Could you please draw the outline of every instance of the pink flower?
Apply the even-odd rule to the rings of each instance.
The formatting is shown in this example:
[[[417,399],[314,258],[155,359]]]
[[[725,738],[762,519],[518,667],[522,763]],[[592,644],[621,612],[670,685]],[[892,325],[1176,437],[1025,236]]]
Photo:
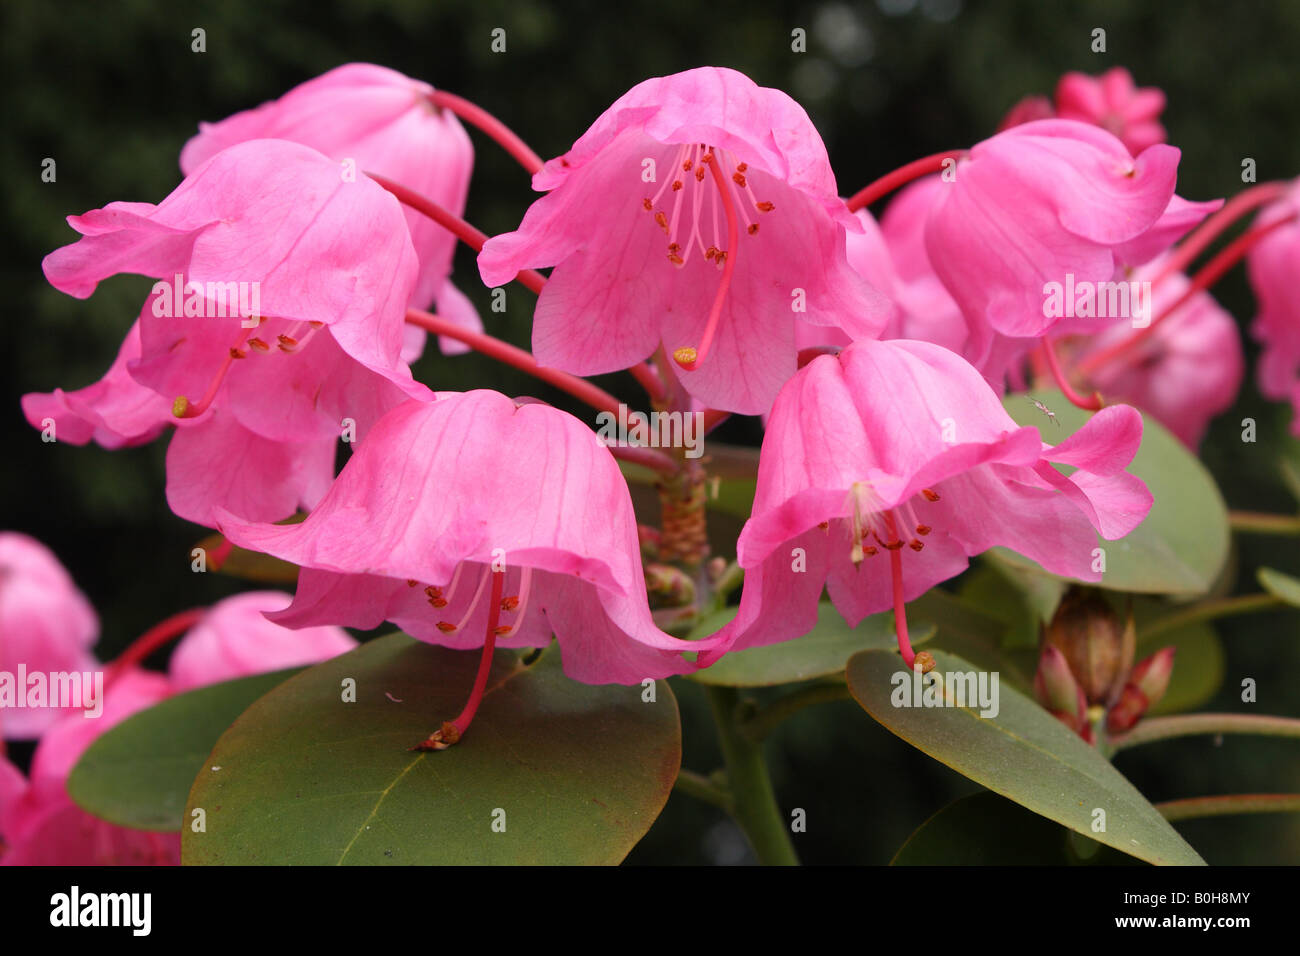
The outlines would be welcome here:
[[[992,332],[1020,338],[1037,338],[1050,330],[1066,331],[1073,323],[1048,315],[1044,291],[1048,283],[1109,281],[1117,271],[1115,248],[1140,236],[1158,222],[1173,198],[1179,151],[1164,145],[1153,146],[1134,161],[1118,140],[1098,128],[1075,122],[1048,119],[1015,127],[973,147],[969,158],[959,161],[946,193],[931,212],[925,236],[929,261],[970,322],[976,357],[992,344]],[[1087,319],[1072,320],[1086,328]]]
[[[28,687],[17,685],[20,666],[29,674],[67,672],[92,672],[100,668],[90,649],[98,637],[99,623],[93,608],[53,553],[38,541],[18,532],[0,532],[0,672],[11,676],[16,694],[25,694]],[[0,737],[7,739],[35,739],[68,712],[52,707],[34,708],[14,706],[18,701],[4,701],[0,708]]]
[[[747,414],[763,413],[796,366],[795,327],[800,323],[844,328],[852,337],[877,336],[889,318],[889,304],[851,270],[844,253],[844,234],[861,230],[840,199],[823,144],[804,111],[782,91],[759,87],[737,71],[702,68],[642,82],[614,103],[564,156],[550,161],[533,179],[534,188],[549,192],[530,207],[518,231],[489,239],[478,259],[482,277],[489,286],[501,285],[525,267],[555,266],[536,310],[532,350],[541,363],[584,376],[627,368],[662,347],[683,366],[682,381],[693,396],[713,406]]]
[[[647,601],[634,516],[627,487],[612,456],[577,419],[543,404],[516,404],[497,392],[449,394],[434,403],[406,402],[384,417],[354,454],[320,504],[301,525],[257,526],[226,516],[218,524],[238,544],[284,558],[303,567],[293,605],[268,617],[289,627],[332,623],[371,629],[387,619],[420,640],[456,648],[481,647],[491,620],[502,647],[546,647],[555,633],[562,647],[565,672],[587,683],[634,683],[694,669],[679,654],[702,646],[665,635],[653,623]],[[499,609],[488,607],[489,584],[503,589]]]
[[[24,409],[33,426],[54,418],[59,437],[78,444],[93,439],[111,448],[150,440],[170,421],[181,428],[169,452],[169,501],[180,516],[207,525],[216,505],[254,520],[277,520],[315,503],[333,476],[334,449],[340,436],[359,439],[384,412],[407,398],[432,395],[411,377],[404,315],[417,264],[397,201],[366,177],[347,183],[334,163],[309,148],[284,141],[259,140],[230,147],[204,164],[160,205],[117,203],[70,220],[87,237],[46,257],[46,274],[55,285],[77,296],[88,296],[100,278],[122,269],[160,277],[105,380],[76,392],[25,396]]]
[[[1152,499],[1144,483],[1123,470],[1141,443],[1142,417],[1128,406],[1111,406],[1096,414],[1085,427],[1055,447],[1044,444],[1037,429],[1017,426],[976,370],[954,354],[927,342],[866,340],[811,362],[783,389],[774,406],[763,443],[754,507],[738,541],[738,562],[747,570],[739,614],[723,633],[738,648],[778,642],[805,634],[814,624],[822,586],[850,625],[891,606],[895,595],[908,601],[967,568],[969,556],[1004,545],[1038,562],[1045,570],[1087,581],[1101,579],[1093,567],[1096,533],[1111,540],[1125,536],[1148,514]],[[1077,468],[1068,478],[1052,467],[1053,462]]]
[[[0,864],[78,866],[101,865],[180,865],[180,834],[131,830],[94,817],[77,806],[68,795],[65,781],[81,755],[98,736],[133,714],[165,699],[173,691],[165,677],[137,669],[125,672],[106,689],[103,714],[97,719],[87,719],[79,714],[65,717],[42,737],[33,757],[30,780],[24,781],[17,769],[0,757],[0,835],[5,848],[0,855]]]
[[[187,176],[225,148],[254,139],[283,139],[309,146],[339,163],[350,163],[355,173],[374,172],[415,190],[458,216],[463,215],[474,159],[470,139],[455,116],[430,104],[433,87],[386,68],[370,64],[348,63],[295,87],[280,98],[214,123],[200,123],[200,133],[188,141],[181,153],[181,168]],[[474,306],[449,283],[456,237],[415,210],[403,209],[410,235],[419,260],[419,274],[407,304],[425,310],[436,299],[438,313],[476,331],[482,328]],[[444,352],[464,352],[467,347],[448,339],[443,341]]]
[[[1259,390],[1271,400],[1289,400],[1297,413],[1292,418],[1291,433],[1300,437],[1300,300],[1296,295],[1296,276],[1300,274],[1300,223],[1294,221],[1275,228],[1251,249],[1247,261],[1249,279],[1257,304],[1257,313],[1251,328],[1252,336],[1263,345],[1257,372]],[[1266,227],[1300,211],[1300,180],[1297,180],[1286,196],[1261,211],[1253,228]]]
[[[1159,88],[1137,88],[1130,72],[1122,67],[1115,67],[1095,78],[1078,72],[1067,73],[1059,81],[1056,92],[1056,111],[1060,118],[1093,123],[1118,137],[1132,154],[1136,155],[1153,145],[1165,142],[1166,132],[1158,120],[1167,99]]]
[[[1089,382],[1111,401],[1124,401],[1147,411],[1194,451],[1199,444],[1211,420],[1234,404],[1244,375],[1244,358],[1237,323],[1208,292],[1200,292],[1161,321],[1135,345],[1088,374]],[[1191,282],[1179,272],[1165,277],[1152,287],[1152,316],[1160,316],[1185,293]],[[1142,333],[1130,323],[1119,323],[1088,340],[1086,346],[1077,353],[1077,363]],[[1159,267],[1159,262],[1132,273],[1132,281],[1149,281]]]
[[[877,231],[868,226],[868,212],[859,211],[864,227],[863,236],[848,236],[850,262],[898,305],[898,313],[882,337],[918,339],[935,343],[961,354],[969,337],[966,323],[958,306],[934,272],[925,249],[924,232],[928,213],[946,186],[936,175],[914,183],[895,196],[886,209]],[[872,271],[860,256],[874,244],[876,259],[886,254],[894,273],[893,281]],[[873,232],[880,237],[873,242]]]
[[[1025,123],[1054,118],[1056,114],[1051,100],[1041,95],[1030,95],[1017,102],[999,124],[997,133]]]
[[[169,665],[169,673],[175,690],[179,692],[214,683],[287,668],[317,663],[354,649],[358,643],[340,628],[327,626],[292,630],[273,623],[264,614],[283,610],[291,601],[290,596],[279,591],[259,591],[240,594],[219,602],[187,633],[174,650]]]

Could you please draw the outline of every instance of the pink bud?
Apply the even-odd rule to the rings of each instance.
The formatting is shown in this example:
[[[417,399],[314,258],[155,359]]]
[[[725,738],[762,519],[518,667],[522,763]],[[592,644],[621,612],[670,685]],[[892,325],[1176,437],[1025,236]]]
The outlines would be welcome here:
[[[1140,689],[1147,699],[1150,706],[1154,706],[1165,694],[1171,677],[1176,648],[1171,646],[1164,648],[1140,662],[1135,667],[1128,682]]]
[[[1073,729],[1078,730],[1086,724],[1086,701],[1082,690],[1071,671],[1065,655],[1053,644],[1044,644],[1034,682],[1035,693],[1040,703]]]

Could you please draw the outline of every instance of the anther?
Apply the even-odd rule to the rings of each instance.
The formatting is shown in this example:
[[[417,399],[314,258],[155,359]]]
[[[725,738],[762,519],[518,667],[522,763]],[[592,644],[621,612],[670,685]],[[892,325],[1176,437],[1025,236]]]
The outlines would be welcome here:
[[[675,192],[680,190],[683,188],[683,184],[681,180],[675,180],[672,184],[671,189]]]
[[[664,212],[660,211],[661,212],[656,212],[654,217],[656,224],[667,234],[671,233],[670,232],[667,218]]]
[[[408,587],[413,587],[411,588],[417,587],[418,581],[413,579],[407,579],[407,583]]]
[[[237,348],[232,347],[230,350],[230,355],[232,359],[241,359],[245,358],[247,353]]]
[[[456,625],[446,621],[439,621],[437,624],[438,629],[444,633],[451,633],[457,630]]]
[[[737,172],[742,174],[747,171],[748,167],[746,163],[742,162],[735,167]]]
[[[507,612],[511,612],[517,609],[520,603],[520,599],[519,596],[508,596],[501,601],[501,609]]]
[[[645,198],[643,201],[643,208],[647,211],[653,211],[653,203],[651,199]]]
[[[918,539],[913,539],[907,543],[909,547],[916,552],[922,551],[924,547],[924,543]]]
[[[248,340],[248,345],[253,349],[259,352],[264,353],[269,352],[270,348],[266,342],[259,338],[254,337]]]
[[[759,226],[756,222],[748,226],[748,234],[752,235],[756,234],[759,230]]]
[[[922,494],[928,501],[933,502],[939,501],[940,497],[937,493],[930,489],[922,489]]]
[[[734,173],[732,178],[735,183],[743,189],[746,185],[746,178],[740,171]]]
[[[925,536],[931,533],[932,529],[930,526],[922,524],[918,524],[915,529],[918,534],[922,536]]]
[[[763,201],[756,204],[758,211],[766,213],[772,211],[774,208],[774,204],[769,201]]]

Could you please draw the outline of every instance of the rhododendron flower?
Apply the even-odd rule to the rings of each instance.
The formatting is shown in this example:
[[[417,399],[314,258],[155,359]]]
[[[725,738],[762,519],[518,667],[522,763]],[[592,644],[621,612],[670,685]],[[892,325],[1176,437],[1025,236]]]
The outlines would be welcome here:
[[[679,653],[702,645],[670,637],[654,625],[647,601],[635,521],[628,489],[612,456],[577,419],[543,404],[517,404],[497,392],[478,391],[444,396],[432,403],[407,402],[387,414],[358,448],[318,507],[299,525],[261,526],[225,516],[218,526],[236,544],[280,557],[303,567],[293,605],[268,617],[289,627],[332,623],[371,629],[387,619],[420,640],[455,648],[479,648],[490,628],[504,647],[540,647],[558,636],[566,674],[587,683],[634,683],[694,669]]]
[[[1045,286],[1066,281],[1100,283],[1112,280],[1136,247],[1126,246],[1160,223],[1173,199],[1179,150],[1156,144],[1134,159],[1117,139],[1101,129],[1072,121],[1048,120],[1017,126],[972,147],[969,157],[958,161],[954,178],[931,211],[926,231],[926,246],[930,262],[970,323],[975,361],[993,346],[993,333],[1032,339],[1050,332],[1093,330],[1111,319],[1053,316],[1045,306]],[[1175,204],[1175,213],[1181,223],[1185,207]]]
[[[1295,411],[1291,427],[1292,434],[1300,436],[1300,299],[1296,294],[1296,276],[1300,274],[1300,224],[1295,221],[1276,227],[1253,247],[1248,256],[1247,265],[1250,282],[1257,304],[1257,313],[1251,328],[1252,335],[1263,347],[1257,371],[1259,389],[1265,397],[1275,400],[1289,400]],[[1284,198],[1266,207],[1257,218],[1254,228],[1264,228],[1300,212],[1300,180],[1296,180]]]
[[[1154,325],[1148,335],[1124,321],[1091,338],[1075,354],[1075,362],[1084,363],[1093,355],[1133,339],[1135,344],[1088,373],[1088,381],[1110,401],[1124,401],[1149,412],[1192,450],[1198,446],[1211,420],[1234,404],[1244,375],[1244,358],[1237,322],[1204,290]],[[1185,294],[1191,283],[1186,276],[1174,272],[1152,286],[1152,313],[1159,316]],[[1159,262],[1134,272],[1133,281],[1149,281],[1158,270]]]
[[[533,350],[540,363],[578,374],[606,373],[631,366],[662,347],[682,366],[682,381],[693,396],[715,407],[748,414],[765,413],[779,387],[796,370],[795,324],[841,327],[852,337],[876,336],[891,316],[889,304],[849,268],[844,249],[844,233],[862,229],[840,199],[822,141],[802,108],[781,91],[759,87],[742,74],[722,68],[702,68],[639,83],[610,107],[564,156],[550,161],[533,179],[534,188],[549,192],[530,207],[517,231],[489,239],[478,259],[482,277],[490,287],[502,284],[526,267],[555,266],[534,313]]]
[[[309,146],[357,173],[373,172],[405,185],[458,216],[463,216],[474,159],[472,143],[456,116],[431,104],[432,86],[376,64],[345,64],[298,86],[276,100],[213,123],[200,123],[200,132],[185,145],[180,160],[182,171],[189,176],[204,162],[233,145],[255,139],[283,139]],[[477,332],[482,325],[471,303],[448,281],[457,238],[422,214],[412,209],[403,209],[411,239],[419,260],[419,273],[407,304],[423,310],[436,300],[439,314]],[[444,352],[463,352],[468,347],[449,339],[442,339]]]
[[[25,694],[28,688],[17,684],[20,667],[28,674],[70,672],[86,673],[100,668],[90,649],[98,637],[99,623],[94,610],[57,558],[41,543],[18,532],[0,532],[0,672],[12,676],[16,693]],[[16,706],[17,701],[7,701],[0,708],[0,737],[7,739],[34,739],[68,712],[57,708]]]
[[[55,285],[75,295],[88,296],[99,279],[121,269],[160,277],[105,380],[76,392],[26,396],[23,406],[33,426],[52,417],[63,438],[78,444],[94,438],[109,447],[148,441],[169,421],[182,426],[169,451],[168,501],[180,516],[208,525],[215,505],[256,520],[276,520],[315,503],[333,476],[334,444],[349,429],[357,440],[380,415],[403,400],[433,394],[410,376],[404,316],[417,265],[395,198],[366,178],[348,183],[334,163],[309,148],[284,141],[260,140],[233,146],[203,165],[160,205],[118,203],[70,220],[87,237],[46,257],[46,274]]]
[[[814,358],[782,391],[773,408],[763,443],[753,512],[738,541],[738,560],[747,573],[738,616],[724,630],[723,646],[747,647],[799,637],[813,627],[822,587],[851,626],[871,614],[912,599],[967,568],[969,556],[1004,545],[1036,561],[1047,571],[1087,581],[1101,579],[1093,567],[1096,533],[1109,540],[1125,536],[1147,515],[1153,499],[1142,481],[1123,471],[1141,443],[1142,419],[1131,407],[1113,406],[1100,411],[1083,428],[1054,447],[1044,444],[1036,428],[1017,426],[978,372],[956,355],[928,342],[858,341],[837,355]],[[1052,467],[1053,462],[1077,469],[1067,477]]]
[[[178,644],[171,657],[168,670],[175,690],[179,692],[221,681],[324,661],[355,648],[358,643],[342,629],[330,626],[291,629],[272,623],[263,613],[281,611],[291,602],[290,596],[279,591],[256,591],[237,595],[216,603]]]
[[[78,714],[63,718],[41,738],[33,757],[28,781],[15,768],[0,757],[0,835],[4,848],[0,855],[1,865],[180,865],[180,834],[133,830],[96,818],[76,805],[67,793],[66,780],[80,756],[101,734],[133,714],[165,699],[172,691],[166,677],[138,669],[125,671],[106,688],[103,715],[91,721]]]
[[[1059,81],[1055,95],[1056,115],[1061,118],[1092,123],[1106,130],[1121,140],[1126,148],[1135,156],[1154,144],[1165,143],[1166,133],[1159,120],[1166,103],[1165,94],[1160,89],[1152,87],[1137,88],[1130,72],[1122,67],[1115,67],[1096,77],[1077,72],[1066,73]]]

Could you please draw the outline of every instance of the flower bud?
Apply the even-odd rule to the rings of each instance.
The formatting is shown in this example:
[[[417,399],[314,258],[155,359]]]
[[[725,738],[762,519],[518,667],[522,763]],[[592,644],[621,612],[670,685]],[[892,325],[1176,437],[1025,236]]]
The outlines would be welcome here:
[[[670,565],[654,563],[645,565],[645,578],[648,595],[657,606],[682,607],[693,605],[696,594],[694,582],[686,573]]]
[[[1087,704],[1082,690],[1071,671],[1063,653],[1052,644],[1044,644],[1034,682],[1035,695],[1041,704],[1065,724],[1080,733],[1087,725]]]
[[[1135,630],[1131,609],[1124,626],[1108,602],[1096,590],[1073,587],[1065,595],[1046,631],[1045,642],[1061,651],[1089,704],[1110,704],[1118,698],[1132,664],[1135,647]]]
[[[1134,668],[1128,682],[1142,691],[1150,706],[1154,706],[1166,693],[1172,672],[1176,648],[1171,646],[1162,649],[1137,664]]]

